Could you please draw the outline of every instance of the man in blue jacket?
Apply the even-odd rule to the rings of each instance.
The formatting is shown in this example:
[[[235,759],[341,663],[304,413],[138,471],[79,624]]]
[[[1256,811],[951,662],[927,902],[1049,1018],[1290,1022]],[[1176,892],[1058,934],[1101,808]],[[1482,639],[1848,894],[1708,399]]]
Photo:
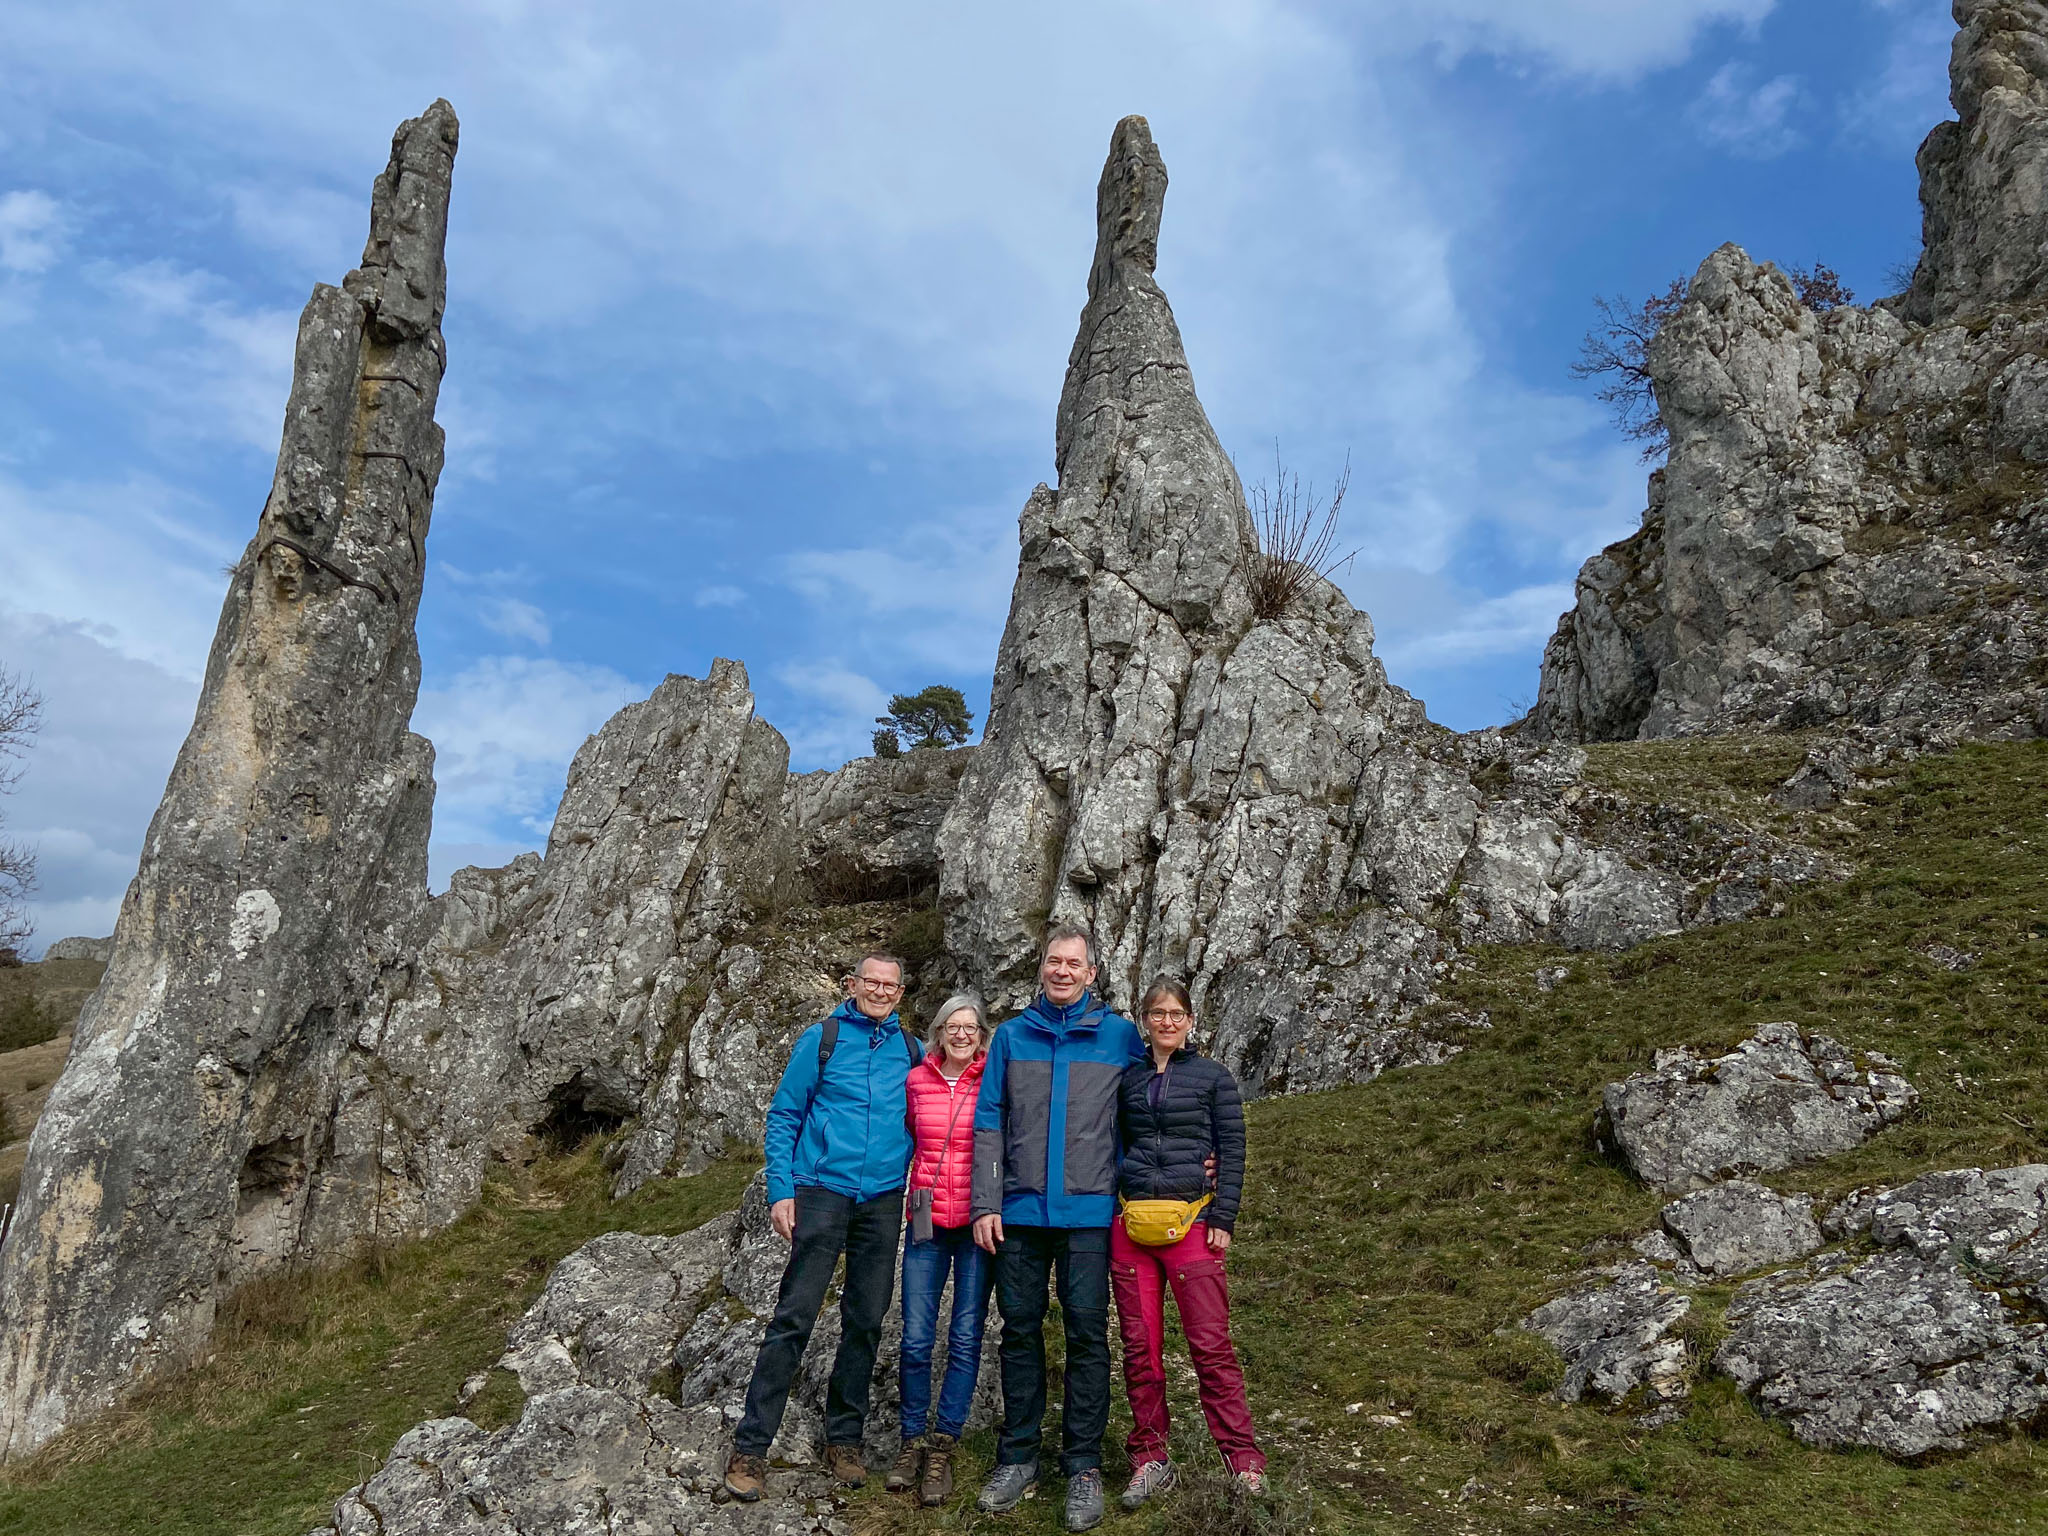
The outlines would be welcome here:
[[[1057,1283],[1066,1341],[1061,1470],[1069,1481],[1064,1516],[1068,1531],[1088,1530],[1102,1518],[1101,1444],[1109,1412],[1109,1228],[1115,1212],[1117,1093],[1124,1069],[1147,1050],[1136,1026],[1101,1003],[1091,990],[1097,972],[1092,941],[1083,929],[1063,926],[1049,934],[1041,956],[1041,993],[1026,1010],[997,1028],[989,1048],[976,1111],[973,1196],[976,1242],[996,1256],[996,1291],[1003,1320],[1000,1356],[1004,1414],[996,1467],[982,1490],[978,1508],[992,1512],[1014,1509],[1035,1487],[1047,1394],[1043,1340],[1049,1278]]]
[[[842,1331],[826,1400],[827,1463],[836,1479],[854,1487],[865,1481],[862,1435],[881,1328],[893,1291],[905,1180],[912,1149],[906,1118],[906,1079],[921,1050],[896,1013],[905,975],[899,958],[877,952],[860,960],[848,1000],[798,1039],[767,1114],[764,1138],[768,1196],[774,1230],[793,1245],[774,1312],[759,1351],[724,1478],[725,1491],[738,1500],[758,1500],[765,1486],[767,1452],[780,1426],[789,1390],[822,1306],[838,1258],[846,1254],[846,1275],[840,1299]]]

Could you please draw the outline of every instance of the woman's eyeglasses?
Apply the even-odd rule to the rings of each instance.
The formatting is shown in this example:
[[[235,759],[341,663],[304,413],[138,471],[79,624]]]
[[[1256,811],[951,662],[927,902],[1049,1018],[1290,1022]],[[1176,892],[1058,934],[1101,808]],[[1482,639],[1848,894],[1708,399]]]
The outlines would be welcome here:
[[[1168,1026],[1184,1024],[1190,1021],[1191,1015],[1185,1011],[1175,1010],[1170,1011],[1154,1009],[1146,1012],[1143,1017],[1147,1023]]]

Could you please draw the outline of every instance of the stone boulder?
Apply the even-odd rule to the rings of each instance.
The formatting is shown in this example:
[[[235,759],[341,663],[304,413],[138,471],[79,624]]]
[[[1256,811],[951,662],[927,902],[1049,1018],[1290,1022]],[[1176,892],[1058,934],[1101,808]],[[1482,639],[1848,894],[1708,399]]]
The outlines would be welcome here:
[[[197,1350],[209,1334],[221,1288],[297,1256],[310,1226],[362,1224],[375,1195],[358,1184],[320,1214],[308,1210],[309,1176],[355,1040],[380,1017],[377,988],[424,904],[432,748],[407,730],[420,679],[415,624],[443,436],[433,417],[444,366],[445,228],[458,129],[453,109],[439,101],[396,131],[387,168],[376,178],[363,262],[337,287],[317,285],[301,317],[278,463],[253,539],[233,569],[196,712],[120,911],[106,975],[79,1017],[70,1056],[34,1131],[0,1270],[0,1454],[17,1458]]]
[[[615,1232],[595,1239],[557,1265],[540,1297],[512,1331],[499,1367],[514,1372],[528,1394],[518,1422],[493,1434],[462,1418],[434,1419],[401,1436],[384,1468],[338,1503],[330,1536],[498,1536],[507,1531],[598,1531],[636,1536],[768,1536],[772,1532],[848,1536],[843,1504],[822,1464],[822,1403],[838,1334],[836,1306],[828,1305],[803,1360],[776,1445],[768,1495],[756,1505],[721,1503],[714,1496],[789,1248],[769,1226],[764,1179],[756,1176],[737,1211],[675,1238]],[[899,1306],[891,1304],[866,1427],[871,1463],[892,1460],[898,1447],[896,1366],[901,1335]],[[970,1427],[993,1421],[996,1392],[994,1314]],[[942,1329],[934,1376],[945,1369]]]
[[[1709,1060],[1685,1048],[1657,1052],[1651,1071],[1606,1086],[1603,1097],[1605,1132],[1633,1171],[1652,1187],[1675,1193],[1701,1189],[1724,1178],[1781,1169],[1853,1148],[1911,1110],[1919,1096],[1890,1060],[1876,1053],[1855,1054],[1827,1036],[1806,1036],[1792,1023],[1765,1024],[1727,1055]]]
[[[785,815],[795,837],[794,858],[813,905],[840,905],[878,899],[908,899],[935,891],[940,877],[939,831],[977,748],[916,749],[895,758],[861,757],[838,769],[790,776],[785,791]]]
[[[1782,1196],[1753,1181],[1733,1180],[1690,1194],[1664,1207],[1660,1218],[1663,1231],[1676,1241],[1685,1261],[1706,1276],[1729,1277],[1801,1259],[1821,1248],[1824,1238],[1813,1216],[1811,1196]]]
[[[1569,1292],[1537,1308],[1519,1326],[1546,1340],[1565,1360],[1566,1372],[1552,1395],[1562,1402],[1577,1402],[1590,1393],[1619,1404],[1640,1390],[1651,1409],[1677,1403],[1688,1394],[1686,1343],[1669,1332],[1690,1311],[1691,1297],[1671,1287],[1651,1263],[1632,1262],[1596,1271]]]

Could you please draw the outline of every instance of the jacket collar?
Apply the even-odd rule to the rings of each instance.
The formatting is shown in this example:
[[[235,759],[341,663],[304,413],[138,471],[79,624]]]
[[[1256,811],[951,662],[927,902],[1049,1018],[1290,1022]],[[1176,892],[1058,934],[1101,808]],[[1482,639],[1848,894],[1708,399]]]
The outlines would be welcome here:
[[[1057,1038],[1080,1032],[1092,1032],[1097,1029],[1106,1011],[1091,989],[1084,992],[1076,1002],[1063,1008],[1052,1003],[1041,991],[1021,1016],[1043,1032]]]

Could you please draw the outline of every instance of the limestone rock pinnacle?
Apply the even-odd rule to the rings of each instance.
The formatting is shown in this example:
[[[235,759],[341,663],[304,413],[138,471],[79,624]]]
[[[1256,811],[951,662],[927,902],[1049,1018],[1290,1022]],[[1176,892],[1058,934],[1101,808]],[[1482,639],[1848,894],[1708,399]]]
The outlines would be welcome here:
[[[276,474],[253,540],[233,571],[196,714],[123,903],[106,978],[81,1015],[69,1059],[31,1139],[17,1213],[0,1265],[0,1455],[19,1457],[192,1351],[206,1339],[222,1288],[293,1253],[302,1226],[320,1219],[305,1199],[311,1128],[334,1061],[362,1026],[379,967],[422,902],[433,789],[430,745],[407,730],[420,678],[414,626],[443,437],[432,416],[444,368],[442,251],[458,122],[445,101],[400,126],[376,189],[364,265],[339,287],[317,286],[302,316]]]

